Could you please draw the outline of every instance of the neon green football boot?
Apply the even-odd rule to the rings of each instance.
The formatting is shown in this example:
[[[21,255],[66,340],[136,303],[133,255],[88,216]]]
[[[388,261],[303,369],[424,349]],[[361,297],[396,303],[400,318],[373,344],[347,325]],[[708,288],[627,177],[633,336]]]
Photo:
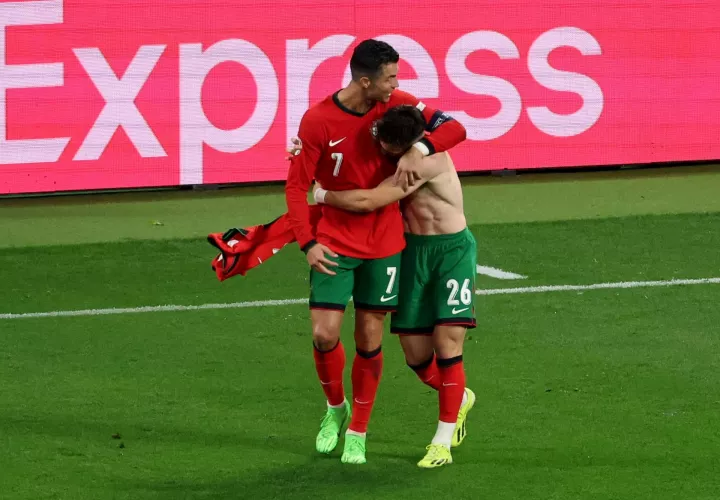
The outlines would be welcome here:
[[[452,447],[456,447],[460,445],[466,436],[467,432],[466,429],[466,420],[468,414],[475,404],[476,398],[475,393],[467,387],[465,390],[467,397],[467,401],[461,407],[459,411],[455,431],[452,440]]]
[[[345,426],[349,423],[351,416],[351,406],[346,399],[342,408],[332,408],[328,407],[327,411],[321,422],[320,430],[317,435],[316,440],[316,449],[319,453],[328,454],[332,452],[336,447],[338,443],[340,434]]]
[[[366,437],[353,434],[347,434],[346,432],[344,451],[340,462],[347,464],[356,464],[358,465],[366,463]]]

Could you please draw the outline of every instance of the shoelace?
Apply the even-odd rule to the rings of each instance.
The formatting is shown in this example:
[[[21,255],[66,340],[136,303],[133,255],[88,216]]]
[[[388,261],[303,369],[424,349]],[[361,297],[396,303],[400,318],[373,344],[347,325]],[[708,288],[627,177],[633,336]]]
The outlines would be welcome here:
[[[321,423],[322,431],[323,435],[329,436],[335,434],[335,431],[328,427],[326,427],[326,425],[330,420],[334,420],[334,417],[332,413],[328,411],[322,419]]]
[[[352,452],[359,451],[363,451],[363,447],[361,441],[357,440],[353,440],[348,443],[348,451]]]
[[[426,447],[426,451],[427,449],[430,453],[431,451],[429,459],[430,458],[434,460],[434,459],[438,459],[440,455],[440,446],[431,444]]]

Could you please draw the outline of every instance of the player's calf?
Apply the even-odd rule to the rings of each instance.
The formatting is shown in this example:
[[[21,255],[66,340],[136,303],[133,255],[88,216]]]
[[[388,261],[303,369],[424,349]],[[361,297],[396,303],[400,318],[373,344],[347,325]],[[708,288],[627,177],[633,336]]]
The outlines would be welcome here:
[[[362,310],[356,310],[356,321],[355,330],[356,352],[352,369],[353,401],[353,416],[347,432],[363,437],[366,432],[374,404],[383,369],[383,355],[381,347],[381,343],[384,326],[385,313],[381,312]]]
[[[382,374],[383,364],[383,355],[381,345],[385,313],[357,310],[355,335],[356,343],[356,353],[352,369],[353,398],[352,407],[352,417],[346,435],[345,449],[341,459],[343,463],[360,464],[365,463],[365,449],[366,433]]]
[[[340,339],[340,328],[343,315],[343,311],[312,310],[311,315],[313,326],[314,359],[317,373],[329,405],[335,407],[340,406],[344,400],[343,376],[345,364],[345,351]]]
[[[423,383],[435,390],[439,390],[441,385],[439,371],[434,354],[429,359],[422,363],[415,365],[408,363],[408,365],[416,374]]]
[[[432,444],[440,444],[450,449],[455,436],[459,413],[464,401],[468,396],[465,389],[465,374],[462,355],[462,349],[465,333],[465,328],[461,326],[448,326],[437,326],[433,335],[440,381],[439,396],[440,409],[438,426]]]
[[[407,335],[400,335],[400,342],[408,365],[416,374],[423,383],[436,390],[440,389],[440,378],[435,356],[432,336],[428,335]]]
[[[312,310],[311,315],[313,326],[313,352],[316,370],[324,393],[326,397],[328,407],[316,438],[316,450],[321,453],[329,453],[336,448],[342,430],[349,420],[351,415],[350,406],[345,397],[343,383],[343,376],[346,359],[344,347],[340,341],[340,327],[343,315],[342,311]]]
[[[353,416],[348,429],[348,434],[364,437],[367,431],[368,424],[370,419],[382,373],[383,363],[383,353],[379,346],[376,350],[369,352],[357,349],[352,369],[353,401],[352,405]]]

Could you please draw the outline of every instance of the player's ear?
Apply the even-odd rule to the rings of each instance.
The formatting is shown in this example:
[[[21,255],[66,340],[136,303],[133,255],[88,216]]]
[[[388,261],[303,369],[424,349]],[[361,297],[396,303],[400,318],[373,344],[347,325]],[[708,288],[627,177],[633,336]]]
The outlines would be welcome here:
[[[370,79],[368,77],[364,76],[360,78],[360,82],[361,86],[365,89],[368,89],[371,83]]]

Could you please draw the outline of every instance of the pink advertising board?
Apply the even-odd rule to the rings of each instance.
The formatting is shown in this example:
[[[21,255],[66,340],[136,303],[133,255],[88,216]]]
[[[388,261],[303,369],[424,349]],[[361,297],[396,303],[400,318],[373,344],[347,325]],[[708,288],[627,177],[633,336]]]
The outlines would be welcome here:
[[[366,37],[388,40],[401,53],[401,88],[453,115],[468,128],[468,140],[452,152],[459,170],[472,171],[720,159],[720,0],[697,2],[554,0],[429,2],[424,0],[374,1],[277,0],[270,2],[211,0],[30,0],[15,2],[0,1],[0,194],[285,180],[288,165],[283,159],[284,148],[308,106],[340,88],[349,79],[347,62],[355,44]]]

